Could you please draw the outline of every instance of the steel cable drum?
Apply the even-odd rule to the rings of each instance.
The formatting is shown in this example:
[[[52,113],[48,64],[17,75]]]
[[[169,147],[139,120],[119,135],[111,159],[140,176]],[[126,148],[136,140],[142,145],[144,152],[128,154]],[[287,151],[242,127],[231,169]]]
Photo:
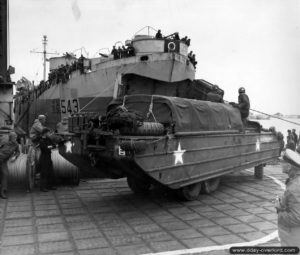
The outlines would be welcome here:
[[[78,167],[77,167],[68,161],[60,155],[58,149],[54,149],[53,151],[52,149],[51,158],[53,163],[54,173],[57,179],[62,179],[71,180],[73,184],[78,185],[79,183],[79,171]]]
[[[8,160],[7,167],[8,165],[8,178],[10,183],[26,185],[27,173],[27,154],[25,154],[21,153],[15,161]]]

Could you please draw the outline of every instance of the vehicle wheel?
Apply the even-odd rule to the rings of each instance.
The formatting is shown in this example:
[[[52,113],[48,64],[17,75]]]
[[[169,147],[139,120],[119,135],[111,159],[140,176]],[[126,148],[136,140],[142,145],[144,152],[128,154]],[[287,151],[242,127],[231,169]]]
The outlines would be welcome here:
[[[189,185],[179,189],[177,191],[178,194],[181,199],[188,201],[196,200],[198,197],[200,193],[202,184],[200,183],[194,183],[196,184]]]
[[[264,168],[263,165],[257,165],[259,166],[255,166],[254,170],[254,174],[255,178],[259,179],[263,179],[264,171],[263,172]]]
[[[146,181],[142,181],[136,178],[131,176],[127,176],[127,181],[128,185],[133,192],[137,194],[145,193],[148,192],[151,186],[151,183]]]
[[[215,191],[216,191],[219,186],[220,182],[220,178],[218,176],[217,178],[213,178],[205,181],[203,181],[202,186],[202,193],[206,194],[210,194]]]

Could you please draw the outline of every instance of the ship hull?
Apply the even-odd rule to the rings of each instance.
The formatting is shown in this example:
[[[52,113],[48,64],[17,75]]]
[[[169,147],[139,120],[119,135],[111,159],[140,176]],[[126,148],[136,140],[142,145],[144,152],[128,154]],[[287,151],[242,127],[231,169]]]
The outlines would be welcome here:
[[[192,81],[194,79],[195,71],[193,66],[188,62],[186,57],[175,53],[157,53],[153,54],[145,54],[136,56],[97,64],[91,68],[90,72],[82,73],[78,70],[71,73],[69,80],[65,83],[60,83],[51,86],[40,94],[38,90],[31,93],[28,97],[15,99],[15,125],[21,128],[27,133],[34,120],[39,114],[43,114],[47,116],[47,125],[51,128],[55,129],[57,123],[65,116],[82,112],[92,112],[101,115],[105,114],[107,105],[112,99],[118,95],[118,91],[122,85],[122,77],[129,74],[133,74],[142,77],[170,84],[186,80]]]

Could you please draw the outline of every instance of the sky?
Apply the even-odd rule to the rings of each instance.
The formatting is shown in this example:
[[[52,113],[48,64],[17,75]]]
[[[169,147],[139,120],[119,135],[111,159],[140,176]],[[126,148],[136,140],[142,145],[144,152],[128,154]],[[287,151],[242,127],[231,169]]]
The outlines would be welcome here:
[[[79,56],[83,46],[89,57],[94,57],[100,49],[104,53],[118,41],[124,41],[132,38],[137,31],[146,26],[161,30],[164,36],[178,31],[181,36],[187,35],[191,40],[190,48],[196,55],[198,63],[196,71],[196,78],[206,80],[221,87],[225,92],[224,98],[229,101],[237,101],[239,87],[244,86],[252,104],[250,108],[270,114],[274,114],[278,112],[285,114],[300,114],[300,0],[143,0],[9,0],[10,30],[10,64],[15,67],[16,71],[12,78],[15,82],[23,76],[36,82],[42,79],[43,75],[42,54],[33,53],[29,51],[43,51],[42,44],[43,35],[47,35],[48,39],[47,51],[62,53],[73,51]]]

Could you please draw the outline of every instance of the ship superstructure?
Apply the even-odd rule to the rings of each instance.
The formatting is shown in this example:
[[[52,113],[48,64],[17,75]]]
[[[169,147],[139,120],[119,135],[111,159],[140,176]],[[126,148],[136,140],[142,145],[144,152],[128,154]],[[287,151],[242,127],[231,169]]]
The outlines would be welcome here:
[[[67,53],[60,57],[55,57],[50,59],[50,69],[49,80],[41,83],[38,87],[24,90],[17,95],[15,99],[15,121],[17,126],[27,132],[37,115],[41,114],[45,114],[48,120],[47,125],[54,129],[56,125],[64,117],[83,112],[88,113],[96,113],[100,115],[104,115],[108,104],[112,99],[123,95],[144,94],[155,94],[175,96],[180,96],[194,80],[195,76],[195,67],[188,55],[188,46],[185,41],[175,39],[171,36],[164,38],[156,38],[152,35],[134,35],[133,40],[127,40],[125,43],[127,49],[132,49],[133,53],[122,56],[116,58],[116,54],[102,55],[95,58],[86,58],[81,55],[78,59],[72,54]]]

